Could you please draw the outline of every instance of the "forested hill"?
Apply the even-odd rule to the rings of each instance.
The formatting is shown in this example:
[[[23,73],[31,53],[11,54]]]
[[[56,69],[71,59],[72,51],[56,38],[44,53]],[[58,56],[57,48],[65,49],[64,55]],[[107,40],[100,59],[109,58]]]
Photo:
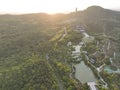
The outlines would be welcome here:
[[[82,34],[79,32],[73,32],[76,30],[76,26],[80,25],[85,27],[87,33],[91,35],[96,36],[98,35],[97,39],[102,41],[100,41],[100,42],[104,41],[104,37],[108,39],[111,39],[113,43],[115,43],[113,47],[117,47],[115,49],[118,54],[118,58],[119,57],[120,47],[119,49],[120,41],[120,12],[118,12],[106,9],[96,6],[92,6],[83,11],[73,12],[72,12],[68,14],[60,14],[50,15],[43,13],[32,14],[16,15],[0,15],[0,90],[88,90],[88,88],[86,84],[82,86],[80,83],[76,82],[76,80],[70,78],[70,73],[72,69],[71,66],[71,56],[67,53],[69,49],[67,48],[67,44],[70,40],[71,41],[75,44],[82,39]],[[68,37],[65,37],[66,33],[65,34],[64,30],[68,31],[67,36]],[[106,35],[106,37],[104,36],[102,35]],[[92,48],[91,46],[90,49]],[[112,48],[111,51],[113,50]],[[47,59],[50,58],[49,60]],[[78,85],[80,84],[81,86]]]
[[[110,31],[111,30],[115,27],[120,27],[120,12],[115,11],[102,8],[103,7],[95,6],[91,6],[93,7],[89,7],[83,11],[79,11],[76,13],[72,13],[68,15],[69,19],[75,19],[75,22],[73,23],[81,23],[86,24],[89,28],[87,29],[91,30],[98,32],[103,32],[105,28],[106,31]]]
[[[57,86],[56,79],[50,65],[47,63],[45,58],[44,57],[46,52],[45,51],[46,47],[47,48],[48,41],[57,33],[58,29],[57,30],[55,25],[54,27],[49,19],[50,16],[46,14],[30,14],[28,15],[1,15],[0,18],[0,90],[34,90],[49,90],[49,88],[56,90]]]

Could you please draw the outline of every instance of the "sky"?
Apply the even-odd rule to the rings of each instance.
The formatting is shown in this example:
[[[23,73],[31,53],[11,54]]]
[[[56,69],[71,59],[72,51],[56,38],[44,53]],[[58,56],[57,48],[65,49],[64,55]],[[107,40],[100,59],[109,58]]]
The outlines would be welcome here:
[[[51,14],[60,13],[67,13],[71,12],[75,10],[75,8],[78,8],[78,10],[82,10],[85,9],[90,6],[95,5],[101,6],[101,7],[109,9],[119,9],[120,11],[120,0],[0,0],[0,14],[4,14],[6,13],[11,14],[15,14],[30,13],[36,13],[43,12]]]

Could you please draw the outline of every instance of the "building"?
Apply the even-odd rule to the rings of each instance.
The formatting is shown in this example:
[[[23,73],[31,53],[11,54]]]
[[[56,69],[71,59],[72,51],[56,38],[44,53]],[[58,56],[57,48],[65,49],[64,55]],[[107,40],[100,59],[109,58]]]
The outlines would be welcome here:
[[[78,11],[76,7],[75,11],[77,14]]]
[[[90,88],[90,90],[97,90],[96,85],[95,87],[96,83],[94,82],[88,82],[87,84]]]

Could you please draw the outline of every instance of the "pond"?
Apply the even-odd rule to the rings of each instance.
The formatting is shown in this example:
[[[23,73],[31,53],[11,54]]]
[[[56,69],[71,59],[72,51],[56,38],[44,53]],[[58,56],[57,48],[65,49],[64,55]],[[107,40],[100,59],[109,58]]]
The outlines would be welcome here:
[[[115,71],[113,70],[108,66],[107,65],[104,69],[104,71],[108,72],[109,73],[113,73]]]
[[[75,78],[79,80],[80,82],[84,84],[84,83],[91,82],[95,82],[97,80],[91,69],[86,65],[85,65],[84,61],[81,61],[81,63],[77,64],[74,65],[76,70],[75,74]]]
[[[108,73],[120,73],[120,69],[118,67],[118,69],[110,67],[111,66],[106,66],[104,67],[104,71],[106,71]]]

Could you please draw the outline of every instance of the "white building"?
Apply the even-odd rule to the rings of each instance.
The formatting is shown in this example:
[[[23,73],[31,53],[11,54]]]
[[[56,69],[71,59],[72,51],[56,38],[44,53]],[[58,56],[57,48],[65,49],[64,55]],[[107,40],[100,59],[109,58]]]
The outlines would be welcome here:
[[[96,85],[95,87],[96,83],[94,82],[88,82],[87,84],[90,88],[90,90],[97,90]]]

